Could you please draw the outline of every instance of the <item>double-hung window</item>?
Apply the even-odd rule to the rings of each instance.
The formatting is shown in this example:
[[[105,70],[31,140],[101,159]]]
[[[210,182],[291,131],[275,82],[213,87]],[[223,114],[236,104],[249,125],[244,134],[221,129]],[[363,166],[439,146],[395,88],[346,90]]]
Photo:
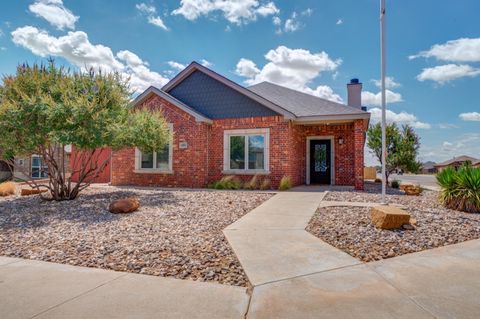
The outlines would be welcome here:
[[[249,129],[245,130],[230,130],[224,132],[224,170],[240,173],[260,173],[269,171],[269,129]]]
[[[136,171],[141,173],[145,172],[158,173],[171,173],[173,169],[172,170],[173,148],[173,125],[169,123],[170,133],[170,138],[169,143],[166,144],[163,149],[150,153],[146,153],[142,152],[138,149],[135,150],[136,167]]]

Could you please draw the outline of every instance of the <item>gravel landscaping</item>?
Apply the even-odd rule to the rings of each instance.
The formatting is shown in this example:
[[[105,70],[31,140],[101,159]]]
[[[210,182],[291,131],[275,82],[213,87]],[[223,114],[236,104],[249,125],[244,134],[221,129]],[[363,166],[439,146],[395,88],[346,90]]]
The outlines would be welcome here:
[[[152,189],[120,188],[105,186],[92,186],[73,201],[55,202],[44,202],[37,196],[0,198],[0,255],[40,260],[82,266],[102,268],[146,274],[204,281],[210,281],[239,286],[248,286],[248,279],[222,232],[224,228],[235,221],[272,196],[272,194],[254,192],[202,191],[165,191]],[[141,206],[139,210],[131,214],[115,215],[107,211],[109,203],[116,199],[133,196],[139,199]]]
[[[480,238],[480,214],[472,214],[446,209],[439,204],[437,198],[439,193],[432,191],[424,191],[421,196],[407,196],[396,190],[390,190],[387,196],[389,204],[402,204],[417,222],[414,230],[382,230],[375,228],[369,221],[370,208],[358,207],[332,207],[320,208],[315,214],[307,227],[307,231],[332,245],[365,262],[369,262],[465,241]],[[368,184],[366,192],[343,191],[337,192],[329,192],[323,201],[374,202],[380,202],[380,192],[379,185]]]

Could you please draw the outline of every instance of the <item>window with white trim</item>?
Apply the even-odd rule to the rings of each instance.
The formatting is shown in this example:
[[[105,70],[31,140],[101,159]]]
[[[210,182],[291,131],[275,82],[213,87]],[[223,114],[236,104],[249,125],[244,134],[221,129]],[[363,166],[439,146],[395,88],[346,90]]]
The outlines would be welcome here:
[[[173,125],[169,123],[170,135],[170,139],[168,143],[161,150],[149,153],[144,153],[137,149],[136,150],[136,162],[135,166],[137,171],[144,172],[172,172],[173,146]]]
[[[269,129],[248,129],[246,130],[232,130],[224,132],[224,170],[228,171],[249,172],[265,172],[269,170],[268,164],[269,154]]]
[[[48,175],[48,167],[41,157],[37,155],[32,155],[31,158],[31,177],[34,179],[46,178]]]

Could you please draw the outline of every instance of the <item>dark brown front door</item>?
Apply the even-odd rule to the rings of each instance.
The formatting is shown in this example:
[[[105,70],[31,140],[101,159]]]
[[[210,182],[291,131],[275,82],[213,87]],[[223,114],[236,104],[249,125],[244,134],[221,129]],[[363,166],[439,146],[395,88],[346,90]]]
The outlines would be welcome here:
[[[331,140],[310,140],[310,184],[330,184],[331,180]]]

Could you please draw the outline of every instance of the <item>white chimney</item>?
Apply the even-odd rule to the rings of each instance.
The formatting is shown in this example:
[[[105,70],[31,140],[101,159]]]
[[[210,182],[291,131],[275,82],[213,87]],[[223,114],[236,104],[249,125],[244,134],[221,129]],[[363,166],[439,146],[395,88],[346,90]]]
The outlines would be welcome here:
[[[361,99],[362,85],[357,78],[351,79],[351,80],[349,84],[347,84],[348,100],[348,106],[349,106],[363,110],[362,105]]]

